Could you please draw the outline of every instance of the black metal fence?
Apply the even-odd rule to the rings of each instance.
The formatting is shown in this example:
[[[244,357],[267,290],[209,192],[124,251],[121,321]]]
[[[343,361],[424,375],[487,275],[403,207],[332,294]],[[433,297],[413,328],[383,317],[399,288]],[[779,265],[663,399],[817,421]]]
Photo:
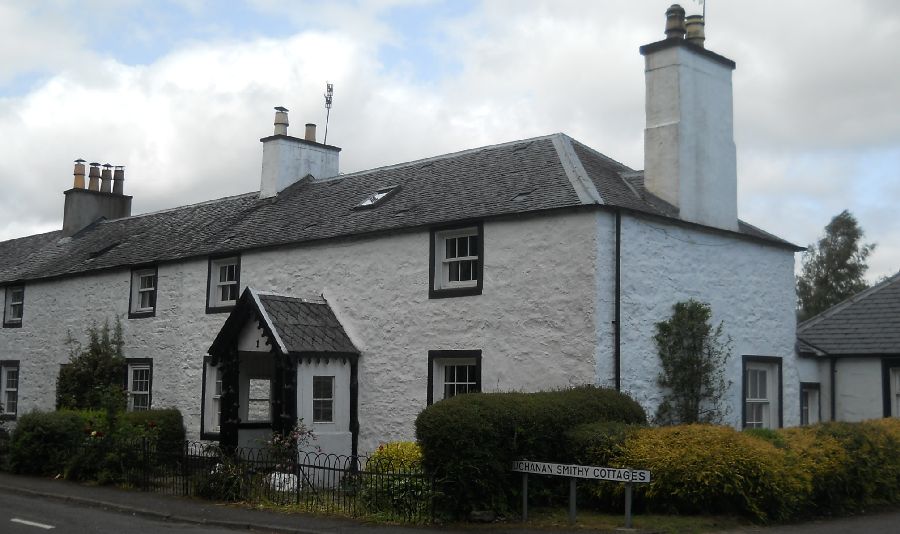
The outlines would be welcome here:
[[[419,523],[431,522],[433,515],[433,482],[417,466],[362,456],[344,456],[320,453],[274,454],[264,449],[240,449],[227,453],[217,445],[199,442],[185,442],[182,447],[157,445],[147,439],[127,444],[117,444],[119,460],[114,478],[145,491],[171,495],[200,497],[209,499],[281,506],[288,510],[307,511]]]

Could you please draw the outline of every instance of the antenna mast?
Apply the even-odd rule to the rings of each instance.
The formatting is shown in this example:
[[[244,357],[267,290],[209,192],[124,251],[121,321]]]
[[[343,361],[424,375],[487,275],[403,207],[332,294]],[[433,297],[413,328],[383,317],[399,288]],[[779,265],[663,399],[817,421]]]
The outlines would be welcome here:
[[[324,95],[325,101],[326,113],[326,117],[325,134],[323,144],[327,144],[328,124],[330,116],[330,110],[332,106],[333,94],[333,84],[326,82],[326,91]]]

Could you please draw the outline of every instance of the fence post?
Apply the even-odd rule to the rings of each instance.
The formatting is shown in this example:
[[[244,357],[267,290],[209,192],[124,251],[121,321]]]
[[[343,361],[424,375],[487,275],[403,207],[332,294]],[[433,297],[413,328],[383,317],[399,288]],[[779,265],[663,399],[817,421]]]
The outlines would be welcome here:
[[[145,437],[142,438],[142,478],[142,487],[143,491],[149,491],[149,477],[150,479],[149,471],[150,467],[149,450],[148,439]]]
[[[575,524],[576,520],[576,478],[572,477],[570,478],[569,505],[569,524]]]
[[[625,528],[632,528],[632,482],[625,482]]]
[[[526,522],[528,518],[528,473],[522,473],[522,521]]]

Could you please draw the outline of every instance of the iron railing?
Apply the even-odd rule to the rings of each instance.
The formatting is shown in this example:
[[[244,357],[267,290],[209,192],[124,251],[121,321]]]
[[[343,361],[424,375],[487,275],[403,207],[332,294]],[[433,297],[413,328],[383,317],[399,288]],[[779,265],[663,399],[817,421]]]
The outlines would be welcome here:
[[[182,446],[159,444],[146,440],[115,444],[117,461],[105,467],[107,480],[128,484],[147,492],[281,506],[292,510],[377,518],[401,522],[427,523],[433,519],[433,482],[418,466],[363,456],[347,456],[312,452],[293,455],[275,454],[265,449],[241,448],[227,452],[214,444],[199,442],[185,442]]]

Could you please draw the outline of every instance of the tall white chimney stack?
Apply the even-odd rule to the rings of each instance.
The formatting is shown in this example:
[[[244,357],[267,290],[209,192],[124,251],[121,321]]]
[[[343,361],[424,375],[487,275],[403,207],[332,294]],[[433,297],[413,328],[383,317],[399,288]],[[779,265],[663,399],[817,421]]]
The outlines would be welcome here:
[[[729,230],[737,230],[737,196],[736,151],[733,134],[732,72],[736,68],[733,61],[703,48],[704,31],[702,18],[688,17],[690,24],[685,28],[683,9],[675,3],[667,12],[666,39],[640,47],[640,53],[645,56],[646,112],[644,176],[646,189],[678,208],[681,219]]]

